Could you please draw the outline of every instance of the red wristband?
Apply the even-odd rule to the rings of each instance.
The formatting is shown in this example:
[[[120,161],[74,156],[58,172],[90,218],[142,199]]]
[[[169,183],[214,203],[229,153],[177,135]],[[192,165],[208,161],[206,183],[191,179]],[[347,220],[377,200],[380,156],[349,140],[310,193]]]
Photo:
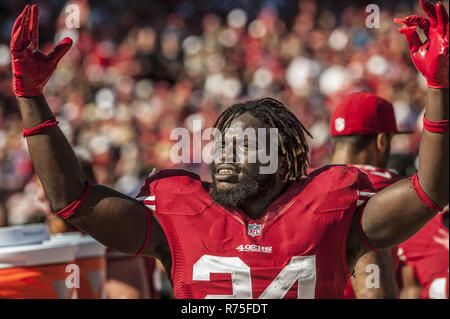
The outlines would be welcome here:
[[[66,219],[73,215],[77,209],[84,201],[87,197],[91,187],[91,183],[87,180],[85,189],[83,193],[79,199],[73,202],[65,208],[56,213],[59,215],[64,219]]]
[[[50,128],[58,125],[58,123],[60,122],[56,121],[55,117],[53,117],[43,123],[42,123],[35,127],[28,129],[23,129],[23,137],[24,137],[37,134]]]
[[[413,187],[417,195],[424,205],[430,209],[430,210],[435,211],[439,213],[442,213],[444,209],[438,206],[425,192],[422,188],[419,182],[418,175],[417,173],[412,176],[412,181]]]
[[[431,121],[427,120],[425,115],[424,114],[423,121],[423,128],[428,131],[435,133],[444,133],[449,131],[449,120],[433,121]]]

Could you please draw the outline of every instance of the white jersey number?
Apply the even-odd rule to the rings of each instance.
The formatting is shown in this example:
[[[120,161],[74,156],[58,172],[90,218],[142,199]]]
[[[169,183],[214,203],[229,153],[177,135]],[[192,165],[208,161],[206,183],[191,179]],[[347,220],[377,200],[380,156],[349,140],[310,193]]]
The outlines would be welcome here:
[[[193,265],[193,280],[200,281],[210,281],[210,273],[227,273],[231,274],[233,295],[206,295],[206,299],[220,298],[225,299],[253,299],[250,267],[243,262],[239,257],[224,257],[208,255],[204,255]],[[295,283],[298,282],[298,290],[297,297],[300,299],[314,299],[315,295],[316,275],[316,269],[315,256],[295,256],[290,261],[259,297],[261,299],[282,299]]]

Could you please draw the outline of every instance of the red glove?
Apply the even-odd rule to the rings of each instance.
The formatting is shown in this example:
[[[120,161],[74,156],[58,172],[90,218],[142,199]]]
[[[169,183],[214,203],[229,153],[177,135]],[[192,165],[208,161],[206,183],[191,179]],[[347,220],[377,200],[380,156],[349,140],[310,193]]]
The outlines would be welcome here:
[[[59,61],[72,46],[72,40],[68,38],[63,39],[50,54],[46,55],[37,50],[38,46],[38,33],[39,7],[36,5],[31,6],[27,5],[15,22],[12,32],[10,45],[14,87],[15,95],[25,97],[41,95],[43,92],[43,88],[53,73]]]
[[[440,1],[434,6],[428,2],[420,0],[420,4],[430,20],[416,15],[409,16],[402,19],[395,19],[395,23],[402,23],[406,25],[398,30],[405,36],[408,43],[413,62],[416,67],[426,78],[428,87],[433,88],[449,88],[448,74],[449,64],[449,17],[443,5]],[[416,30],[417,26],[423,29],[429,40],[422,44]]]

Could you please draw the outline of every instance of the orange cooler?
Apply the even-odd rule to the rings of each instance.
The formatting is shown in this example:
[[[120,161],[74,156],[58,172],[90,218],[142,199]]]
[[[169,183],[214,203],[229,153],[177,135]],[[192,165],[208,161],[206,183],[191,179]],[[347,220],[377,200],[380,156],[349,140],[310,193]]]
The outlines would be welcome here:
[[[80,272],[79,288],[77,290],[77,297],[81,299],[106,299],[106,293],[105,287],[106,279],[106,260],[105,256],[106,252],[106,247],[101,244],[91,237],[77,232],[72,232],[70,233],[62,233],[51,236],[50,242],[70,242],[77,245],[79,247],[75,255],[75,259],[74,264],[78,265]]]
[[[29,299],[67,299],[76,298],[76,290],[65,282],[69,274],[67,270],[69,265],[74,262],[76,253],[79,249],[78,244],[71,242],[56,242],[48,241],[49,236],[45,224],[34,224],[32,225],[17,226],[0,228],[0,298]]]

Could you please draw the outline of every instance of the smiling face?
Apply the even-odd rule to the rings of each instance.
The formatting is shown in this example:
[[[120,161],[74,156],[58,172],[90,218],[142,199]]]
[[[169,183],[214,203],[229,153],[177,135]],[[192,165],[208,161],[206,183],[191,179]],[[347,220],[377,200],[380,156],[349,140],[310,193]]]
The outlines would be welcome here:
[[[266,138],[266,145],[270,147],[269,134],[264,137],[258,135],[258,128],[267,128],[267,125],[249,113],[245,113],[232,120],[228,126],[229,129],[244,132],[248,129],[256,134],[252,135],[237,136],[235,143],[228,141],[227,137],[223,138],[222,146],[219,151],[221,158],[220,163],[212,163],[211,169],[212,177],[212,191],[211,195],[216,202],[225,207],[238,207],[249,201],[256,201],[260,198],[264,197],[281,183],[282,169],[282,161],[278,159],[278,151],[274,154],[277,156],[278,164],[275,174],[261,174],[261,167],[270,165],[261,163],[258,156],[254,156],[255,149],[252,150],[252,145],[258,146],[257,138]]]

